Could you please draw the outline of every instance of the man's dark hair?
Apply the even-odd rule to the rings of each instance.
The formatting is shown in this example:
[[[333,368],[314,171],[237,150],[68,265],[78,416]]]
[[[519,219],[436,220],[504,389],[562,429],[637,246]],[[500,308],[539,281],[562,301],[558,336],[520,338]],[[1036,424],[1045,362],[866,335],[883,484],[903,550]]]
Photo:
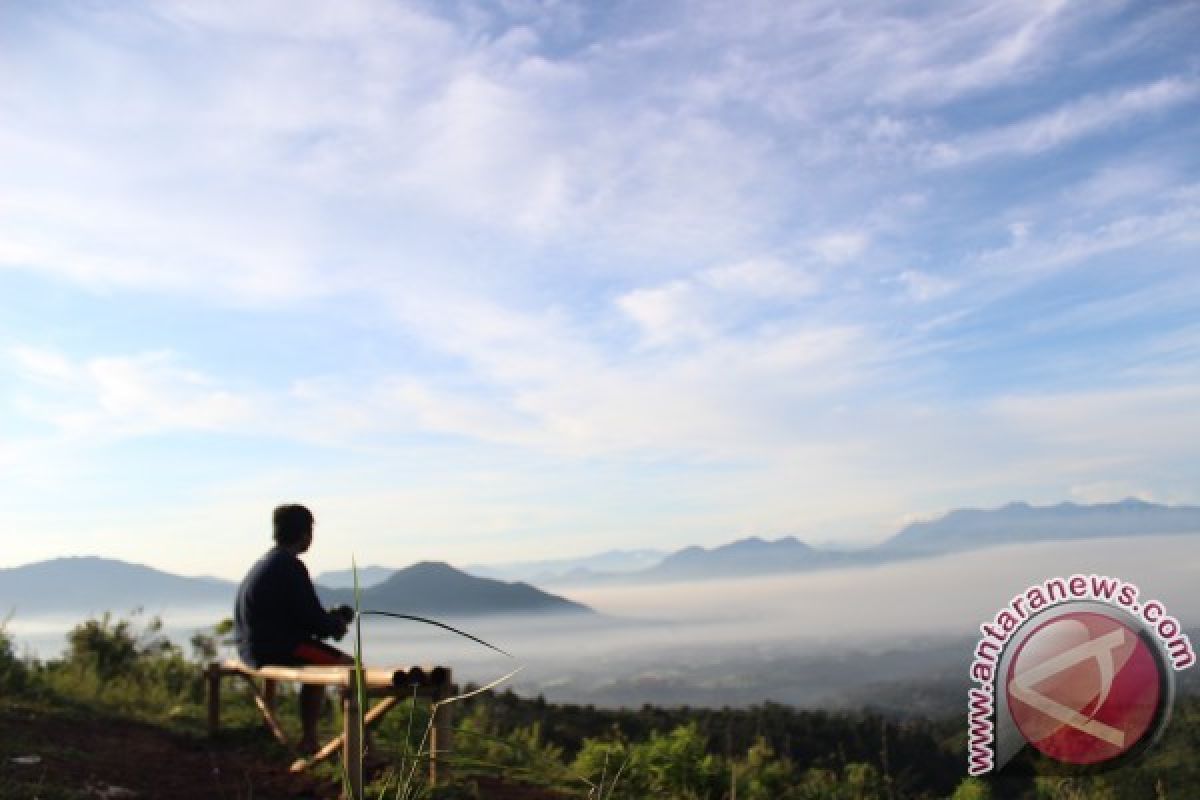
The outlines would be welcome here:
[[[314,520],[312,513],[304,505],[294,504],[283,504],[274,509],[273,516],[273,532],[274,540],[280,545],[287,546],[298,542],[311,530]]]

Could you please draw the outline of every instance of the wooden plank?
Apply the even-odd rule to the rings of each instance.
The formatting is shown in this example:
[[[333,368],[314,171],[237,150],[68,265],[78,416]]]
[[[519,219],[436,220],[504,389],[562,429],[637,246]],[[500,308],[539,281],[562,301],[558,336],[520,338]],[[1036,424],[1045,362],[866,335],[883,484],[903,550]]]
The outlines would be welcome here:
[[[228,674],[238,674],[269,679],[320,685],[353,686],[355,669],[351,666],[315,666],[291,667],[268,665],[255,669],[235,661],[226,661],[221,668]],[[422,687],[432,685],[432,679],[442,677],[448,671],[443,667],[424,667],[415,666],[407,669],[368,667],[363,670],[364,681],[368,689],[383,689],[410,685],[410,678]]]
[[[315,764],[328,758],[338,752],[342,747],[345,733],[343,732],[325,744],[315,753],[307,758],[297,759],[290,767],[291,772],[300,772]],[[403,699],[395,695],[389,695],[373,706],[366,715],[363,721],[364,729],[369,729]]]

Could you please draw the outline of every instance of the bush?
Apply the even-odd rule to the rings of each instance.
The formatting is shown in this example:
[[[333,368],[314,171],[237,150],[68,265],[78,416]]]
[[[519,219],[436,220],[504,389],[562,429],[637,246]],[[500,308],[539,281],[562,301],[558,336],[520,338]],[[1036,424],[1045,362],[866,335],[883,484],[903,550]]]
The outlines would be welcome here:
[[[0,624],[0,691],[7,693],[12,693],[20,691],[25,688],[28,678],[28,670],[24,662],[16,657],[13,648],[13,639],[6,629],[6,619],[5,624]]]
[[[62,695],[98,701],[121,708],[167,714],[181,702],[199,702],[204,695],[200,669],[184,658],[180,650],[161,634],[161,620],[152,618],[139,628],[136,619],[141,611],[134,611],[129,619],[115,619],[108,613],[79,624],[67,635],[68,647],[63,660],[47,664],[40,675],[46,687]]]
[[[501,733],[486,704],[475,704],[456,726],[456,756],[490,770],[497,769],[507,774],[519,774],[526,778],[543,783],[553,783],[567,778],[566,770],[563,766],[563,749],[546,741],[540,721],[514,728],[505,733]]]
[[[761,737],[749,748],[745,761],[737,763],[736,776],[738,791],[737,796],[746,800],[777,800],[786,796],[789,789],[794,782],[792,765],[789,759],[779,759],[768,742]]]

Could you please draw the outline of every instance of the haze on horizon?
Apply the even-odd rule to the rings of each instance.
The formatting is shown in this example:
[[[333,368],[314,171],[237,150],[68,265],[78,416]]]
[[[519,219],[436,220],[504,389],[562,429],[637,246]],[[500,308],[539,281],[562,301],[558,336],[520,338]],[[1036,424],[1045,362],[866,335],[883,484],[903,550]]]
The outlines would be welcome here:
[[[464,564],[569,556],[621,547],[711,545],[750,535],[852,545],[884,539],[910,519],[960,507],[1138,498],[1200,504],[1200,80],[1193,48],[1200,29],[1194,3],[978,1],[937,8],[883,2],[790,4],[517,2],[165,3],[12,5],[0,38],[0,532],[0,566],[86,553],[235,580],[268,543],[269,508],[292,499],[310,504],[319,518],[311,571],[432,559]]]
[[[552,614],[455,618],[447,620],[515,655],[510,660],[444,631],[422,625],[366,617],[363,628],[363,651],[371,663],[450,663],[461,681],[490,682],[520,665],[523,669],[508,685],[527,695],[543,694],[560,701],[634,706],[667,700],[698,705],[741,705],[769,699],[806,705],[836,705],[871,698],[872,687],[907,681],[953,689],[964,682],[979,627],[1029,584],[1079,573],[1119,578],[1139,586],[1141,601],[1157,600],[1195,636],[1200,604],[1194,581],[1200,565],[1196,534],[1008,546],[868,567],[663,584],[556,587],[556,591],[599,611],[597,617]],[[66,631],[83,620],[81,614],[18,615],[7,624],[21,651],[52,659],[64,649]],[[229,609],[146,608],[147,615],[161,614],[171,639],[185,648],[192,633],[229,614]],[[961,704],[961,691],[952,694],[955,709]]]

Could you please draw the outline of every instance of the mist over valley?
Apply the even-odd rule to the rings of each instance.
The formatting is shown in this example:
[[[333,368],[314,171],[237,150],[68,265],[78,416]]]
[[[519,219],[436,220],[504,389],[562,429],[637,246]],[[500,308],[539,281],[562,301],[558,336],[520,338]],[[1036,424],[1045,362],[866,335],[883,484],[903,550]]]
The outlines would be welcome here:
[[[879,707],[901,713],[949,713],[959,706],[978,627],[1027,586],[1050,577],[1095,573],[1132,581],[1190,627],[1200,620],[1200,595],[1195,590],[1195,576],[1200,573],[1200,536],[1163,536],[1022,544],[881,564],[785,574],[637,584],[556,586],[554,593],[595,613],[431,614],[513,653],[511,660],[440,629],[413,622],[364,617],[362,646],[371,663],[450,664],[460,682],[486,683],[518,667],[523,668],[508,685],[520,694],[543,694],[548,700],[611,706],[670,705],[743,706],[770,700],[807,707]],[[18,613],[7,624],[21,646],[45,658],[61,652],[64,632],[83,618],[64,613],[29,616]],[[192,632],[230,614],[228,609],[208,603],[194,606],[145,606],[146,614],[162,616],[172,640],[184,645]]]

